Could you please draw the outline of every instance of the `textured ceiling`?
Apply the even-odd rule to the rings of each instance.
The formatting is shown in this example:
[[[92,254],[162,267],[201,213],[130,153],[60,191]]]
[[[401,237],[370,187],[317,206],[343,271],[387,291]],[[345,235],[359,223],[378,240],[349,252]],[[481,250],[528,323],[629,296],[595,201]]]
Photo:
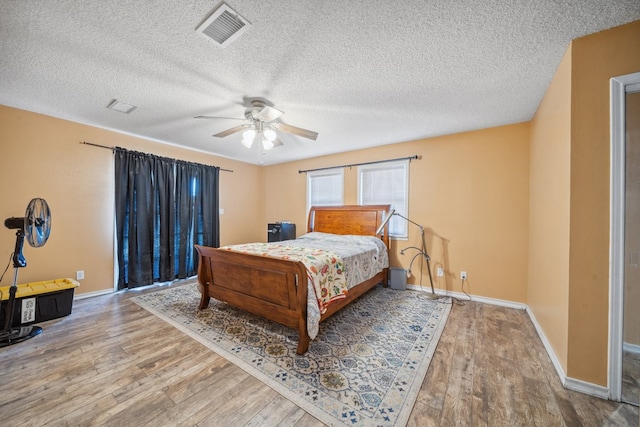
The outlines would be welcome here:
[[[271,164],[410,140],[531,120],[571,39],[640,19],[640,0],[439,0],[366,1],[232,0],[226,2],[253,25],[225,49],[194,30],[221,1],[3,0],[0,5],[0,104],[187,147],[251,163]],[[256,144],[250,151],[240,144],[241,133],[220,140],[211,135],[241,123],[235,120],[197,120],[196,114],[243,118],[243,97],[264,97],[285,113],[281,118],[284,123],[319,132],[317,141],[280,133],[284,145],[262,154]],[[128,115],[105,108],[114,98],[138,107]]]

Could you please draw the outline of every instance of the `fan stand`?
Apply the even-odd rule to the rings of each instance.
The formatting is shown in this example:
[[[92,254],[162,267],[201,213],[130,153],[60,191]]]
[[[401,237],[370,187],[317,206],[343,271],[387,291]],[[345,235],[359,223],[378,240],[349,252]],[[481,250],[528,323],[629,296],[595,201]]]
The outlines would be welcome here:
[[[17,290],[18,269],[26,266],[26,261],[22,253],[25,235],[23,230],[19,229],[16,233],[16,243],[13,257],[14,273],[13,282],[9,291],[9,297],[7,305],[4,326],[0,334],[0,348],[15,344],[36,336],[42,333],[42,328],[38,326],[23,326],[16,328],[11,327],[15,305],[15,297]]]

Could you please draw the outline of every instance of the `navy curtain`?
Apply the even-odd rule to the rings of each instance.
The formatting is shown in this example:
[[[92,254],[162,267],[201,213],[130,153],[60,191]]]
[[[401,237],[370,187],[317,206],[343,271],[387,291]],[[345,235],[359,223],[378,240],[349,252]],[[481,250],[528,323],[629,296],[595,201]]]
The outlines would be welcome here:
[[[115,152],[115,180],[116,232],[119,275],[118,280],[118,289],[130,288],[189,277],[197,274],[197,257],[194,244],[219,247],[219,168],[146,154],[117,148]]]

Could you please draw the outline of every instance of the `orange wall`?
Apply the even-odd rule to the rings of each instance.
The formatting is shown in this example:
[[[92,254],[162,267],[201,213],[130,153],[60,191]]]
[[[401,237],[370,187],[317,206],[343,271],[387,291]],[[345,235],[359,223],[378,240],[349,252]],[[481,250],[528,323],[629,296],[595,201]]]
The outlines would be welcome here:
[[[469,275],[467,291],[478,295],[520,302],[526,302],[527,259],[528,175],[529,152],[528,141],[529,124],[521,124],[393,145],[269,167],[260,167],[21,110],[0,106],[0,138],[3,148],[0,172],[1,218],[22,215],[32,197],[45,197],[52,210],[52,234],[46,245],[37,249],[26,246],[24,252],[29,266],[19,270],[19,283],[74,276],[77,269],[86,271],[78,294],[110,291],[113,286],[113,156],[109,150],[79,144],[83,141],[109,146],[115,146],[233,169],[233,173],[221,172],[221,206],[225,212],[221,219],[221,244],[266,240],[266,222],[288,218],[298,224],[298,234],[305,232],[306,216],[305,207],[306,175],[297,173],[302,169],[406,156],[421,155],[423,159],[410,163],[410,217],[426,227],[427,243],[433,260],[432,269],[442,265],[447,271],[446,278],[435,278],[437,288],[460,291],[459,271],[465,269]],[[410,240],[393,242],[392,266],[408,267],[408,256],[398,255],[399,248],[419,244],[418,228],[410,227]],[[345,203],[356,204],[357,173],[355,167],[345,172]],[[15,242],[14,231],[1,227],[0,249],[8,260]],[[419,272],[414,263],[415,276],[408,282],[419,283]],[[1,284],[10,285],[12,277],[9,272]],[[424,269],[423,285],[427,286],[428,278]]]
[[[220,172],[221,182],[220,203],[225,212],[221,219],[221,243],[225,244],[256,240],[263,237],[264,197],[261,188],[262,168],[177,147],[16,109],[0,106],[0,142],[2,149],[0,164],[0,219],[23,216],[28,202],[35,197],[42,197],[47,201],[52,212],[52,229],[48,242],[42,248],[32,248],[25,243],[24,253],[28,266],[19,270],[18,283],[24,283],[66,277],[75,278],[76,270],[84,270],[85,277],[76,293],[89,293],[113,290],[114,281],[113,212],[114,185],[113,156],[110,150],[79,144],[83,141],[109,146],[117,146],[164,156],[219,166],[235,172]],[[0,225],[0,260],[9,260],[15,244],[15,232]],[[9,286],[13,280],[13,268],[11,265],[0,286]],[[238,194],[251,194],[253,197],[237,197]]]
[[[527,302],[566,373],[567,363],[569,278],[570,163],[571,143],[571,47],[569,47],[531,123],[531,147],[529,225],[529,268]]]
[[[609,249],[610,163],[609,79],[613,77],[640,71],[640,20],[629,24],[574,40],[572,47],[572,71],[571,170],[570,261],[569,280],[569,329],[567,374],[571,377],[597,384],[607,385],[608,338]]]
[[[432,260],[432,271],[442,265],[447,273],[443,279],[434,276],[436,288],[462,292],[459,271],[464,270],[469,274],[465,290],[477,295],[517,302],[526,302],[527,279],[529,171],[529,123],[518,124],[417,141],[401,143],[273,166],[265,167],[266,221],[287,219],[296,223],[298,236],[306,231],[306,174],[299,174],[300,170],[420,155],[423,159],[411,161],[410,169],[409,218],[425,227],[427,244]],[[411,225],[409,241],[402,240],[392,241],[391,266],[407,268],[411,257],[398,254],[402,247],[420,245],[418,228]],[[357,203],[357,167],[345,168],[345,204]],[[421,277],[415,262],[412,269],[416,273],[408,283],[419,283]],[[424,269],[422,284],[428,287],[428,274]]]

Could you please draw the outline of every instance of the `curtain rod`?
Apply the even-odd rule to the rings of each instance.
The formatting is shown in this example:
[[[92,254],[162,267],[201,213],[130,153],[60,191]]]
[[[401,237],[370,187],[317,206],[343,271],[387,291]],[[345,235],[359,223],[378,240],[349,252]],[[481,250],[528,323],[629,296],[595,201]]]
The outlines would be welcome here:
[[[415,154],[414,156],[399,158],[383,160],[351,164],[337,166],[318,168],[314,169],[302,170],[297,171],[301,174],[303,173],[319,171],[339,168],[343,168],[357,166],[374,164],[390,162],[402,160],[419,160],[423,157]]]
[[[116,149],[116,147],[111,147],[103,145],[92,143],[84,141],[81,141],[80,144],[103,148],[109,149],[113,151],[117,150]],[[233,170],[226,169],[222,168],[219,168],[221,172],[222,171],[229,172],[233,172]]]

